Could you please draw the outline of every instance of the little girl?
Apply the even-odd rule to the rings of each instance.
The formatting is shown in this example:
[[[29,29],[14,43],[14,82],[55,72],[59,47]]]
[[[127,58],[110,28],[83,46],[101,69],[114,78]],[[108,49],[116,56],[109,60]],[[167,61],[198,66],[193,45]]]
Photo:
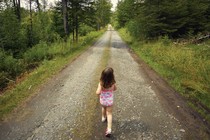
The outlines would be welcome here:
[[[100,103],[102,106],[102,122],[108,121],[107,128],[105,134],[107,137],[111,136],[112,120],[112,115],[113,97],[113,91],[117,90],[116,89],[114,73],[114,71],[111,67],[107,67],[102,71],[99,84],[97,89],[96,94],[100,95]]]

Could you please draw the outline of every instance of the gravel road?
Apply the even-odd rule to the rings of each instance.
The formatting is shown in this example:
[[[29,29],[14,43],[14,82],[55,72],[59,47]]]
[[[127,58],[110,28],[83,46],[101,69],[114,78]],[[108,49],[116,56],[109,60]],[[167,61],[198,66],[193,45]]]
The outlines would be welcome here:
[[[81,55],[58,74],[41,87],[33,97],[20,107],[6,120],[0,123],[0,140],[46,140],[70,139],[81,140],[86,139],[94,140],[92,139],[100,140],[107,139],[104,135],[106,124],[101,122],[101,110],[95,91],[96,90],[101,70],[106,66],[111,66],[114,70],[118,89],[115,93],[113,116],[113,135],[110,139],[128,140],[173,139],[171,140],[190,139],[209,139],[209,130],[191,111],[187,112],[183,110],[191,110],[182,102],[182,110],[175,110],[171,111],[168,106],[176,106],[174,99],[180,101],[180,98],[173,97],[161,98],[160,94],[151,80],[146,76],[143,68],[134,58],[115,30],[110,30],[105,33],[94,45]],[[172,104],[164,104],[169,101],[168,99],[174,100]],[[183,116],[188,116],[182,120]],[[193,120],[189,122],[184,120]],[[168,92],[167,96],[171,95]]]

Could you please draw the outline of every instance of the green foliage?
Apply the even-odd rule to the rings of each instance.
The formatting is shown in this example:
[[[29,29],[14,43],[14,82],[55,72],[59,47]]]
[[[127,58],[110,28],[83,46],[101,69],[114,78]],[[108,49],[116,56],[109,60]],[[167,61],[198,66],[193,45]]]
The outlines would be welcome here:
[[[53,23],[51,22],[53,22],[51,18],[51,12],[39,12],[38,14],[34,15],[33,20],[34,25],[33,28],[34,40],[36,40],[35,42],[39,43],[40,42],[50,42],[48,43],[55,41],[57,37],[57,36],[53,28]]]
[[[24,66],[22,62],[20,61],[22,60],[18,60],[14,58],[13,57],[13,56],[5,54],[6,53],[1,50],[0,51],[0,61],[1,59],[0,68],[0,89],[4,88],[5,86],[6,88],[7,83],[11,81],[15,81],[16,77],[21,74],[24,70]]]
[[[166,46],[170,46],[172,42],[169,38],[169,37],[165,35],[165,36],[159,38],[159,39],[162,43],[162,45]]]
[[[4,60],[3,58],[3,68],[2,70],[7,72],[12,78],[14,78],[21,73],[24,68],[22,64],[21,64],[19,60],[15,59],[11,56],[6,56]]]
[[[0,72],[0,88],[2,89],[6,87],[8,82],[7,78],[8,74],[5,72]]]
[[[131,44],[133,43],[133,38],[130,34],[130,32],[128,32],[126,28],[122,28],[118,30],[120,34],[120,35],[123,39],[123,41],[124,39],[126,43]]]
[[[97,22],[97,27],[98,31],[101,27],[105,27],[109,22],[110,24],[111,16],[111,9],[112,5],[110,1],[108,0],[96,0],[96,5],[95,3],[96,11],[96,16],[95,18]]]
[[[126,24],[127,23],[132,19],[134,18],[135,14],[134,15],[136,8],[135,10],[135,6],[134,4],[135,0],[123,0],[125,1],[121,1],[118,3],[117,10],[117,14],[118,22],[120,27],[124,27]]]
[[[142,28],[138,22],[134,20],[130,20],[127,24],[126,27],[127,29],[134,38],[138,39],[142,38],[141,32],[139,31],[141,31],[140,28]]]
[[[14,54],[16,55],[20,52],[25,49],[26,45],[25,44],[26,41],[21,31],[21,28],[20,24],[17,19],[15,14],[14,13],[12,8],[9,8],[1,12],[0,13],[0,48],[4,49],[4,50]]]
[[[8,73],[10,76],[7,78],[14,78],[18,75],[20,74],[24,67],[23,66],[21,62],[14,58],[10,55],[6,55],[3,51],[0,51],[0,56],[1,60],[0,67],[0,71]]]
[[[111,2],[108,0],[94,0],[96,1],[88,0],[69,0],[67,6],[67,11],[68,25],[68,29],[73,36],[73,41],[74,41],[76,37],[77,40],[78,35],[84,36],[85,35],[89,32],[94,30],[95,29],[101,29],[101,27],[105,27],[109,22],[111,17]],[[57,2],[55,7],[53,7],[52,14],[53,26],[57,34],[58,33],[63,39],[65,36],[65,34],[63,25],[63,21],[62,4],[60,0],[59,2]]]
[[[26,51],[24,54],[24,59],[27,65],[28,64],[29,66],[33,65],[31,66],[35,66],[39,64],[39,62],[43,61],[45,59],[50,59],[51,57],[48,52],[49,47],[48,46],[46,43],[43,42],[39,44]]]
[[[51,12],[47,11],[48,12],[40,12],[35,14],[34,13],[32,18],[33,24],[32,29],[33,27],[32,34],[32,45],[35,45],[39,43],[40,42],[46,42],[51,43],[55,41],[56,41],[57,38],[59,38],[59,36],[55,31],[54,26],[52,20],[52,16]],[[27,38],[27,44],[30,44],[29,35],[30,37],[30,29],[29,31],[30,25],[30,18],[31,17],[27,16],[26,17],[22,19],[22,32]]]
[[[79,34],[82,36],[84,36],[88,34],[89,32],[94,31],[94,28],[91,27],[85,24],[81,24],[80,27]]]
[[[24,55],[23,60],[24,58],[25,63],[29,69],[36,67],[44,60],[50,60],[58,56],[66,55],[67,54],[71,51],[70,47],[64,47],[66,45],[62,45],[64,46],[62,47],[60,47],[59,43],[55,43],[49,46],[46,42],[42,42],[38,44],[25,52]],[[100,34],[100,32],[91,32],[86,35],[87,36],[81,37],[80,42],[75,46],[83,46],[90,43],[92,40]]]
[[[65,35],[63,24],[63,22],[62,9],[61,9],[62,7],[61,2],[58,2],[54,8],[52,10],[52,21],[53,27],[56,33],[59,34],[59,35],[62,39]]]
[[[117,20],[117,12],[112,12],[110,24],[113,25],[111,26],[117,29],[121,28],[120,27],[119,24]]]
[[[193,35],[196,35],[201,32],[206,33],[210,32],[209,28],[210,26],[209,22],[210,10],[210,3],[204,0],[178,0],[168,1],[164,0],[160,1],[147,0],[143,1],[125,0],[119,2],[117,9],[117,19],[120,27],[127,27],[132,36],[138,39],[146,38],[147,39],[154,38],[158,38],[158,36],[167,36],[170,38],[177,38],[186,36],[189,32]]]

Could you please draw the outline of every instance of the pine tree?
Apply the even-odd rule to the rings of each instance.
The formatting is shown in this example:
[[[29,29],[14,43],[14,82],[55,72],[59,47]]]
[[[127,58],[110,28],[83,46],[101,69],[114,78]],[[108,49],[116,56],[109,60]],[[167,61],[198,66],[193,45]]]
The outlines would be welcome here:
[[[147,0],[141,1],[126,0],[119,2],[117,7],[118,21],[120,27],[126,26],[132,35],[137,38],[141,37],[150,38],[155,38],[159,36],[163,36],[166,35],[172,38],[176,38],[185,36],[189,34],[195,35],[202,32],[209,32],[209,12],[210,6],[209,0],[175,0],[171,1],[165,0]]]

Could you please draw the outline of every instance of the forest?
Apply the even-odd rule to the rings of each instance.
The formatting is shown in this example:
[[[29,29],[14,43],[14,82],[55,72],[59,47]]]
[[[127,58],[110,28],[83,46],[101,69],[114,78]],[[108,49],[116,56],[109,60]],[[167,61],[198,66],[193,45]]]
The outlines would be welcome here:
[[[170,0],[172,1],[166,0],[123,0],[118,3],[116,18],[117,20],[117,27],[120,28],[126,26],[131,35],[137,39],[147,39],[156,38],[160,36],[167,36],[174,39],[177,38],[186,38],[190,36],[194,36],[200,34],[206,35],[209,34],[210,28],[210,21],[209,23],[210,15],[210,0]]]
[[[32,70],[41,64],[45,60],[51,60],[58,56],[64,55],[72,51],[89,42],[96,36],[92,31],[97,31],[106,26],[110,20],[112,3],[108,0],[66,0],[58,1],[54,4],[50,4],[46,1],[34,0],[25,1],[19,0],[6,0],[4,1],[0,1],[0,58],[0,91],[1,91],[10,84],[15,82],[17,78],[26,72]],[[65,42],[65,45],[60,45],[60,43]]]

